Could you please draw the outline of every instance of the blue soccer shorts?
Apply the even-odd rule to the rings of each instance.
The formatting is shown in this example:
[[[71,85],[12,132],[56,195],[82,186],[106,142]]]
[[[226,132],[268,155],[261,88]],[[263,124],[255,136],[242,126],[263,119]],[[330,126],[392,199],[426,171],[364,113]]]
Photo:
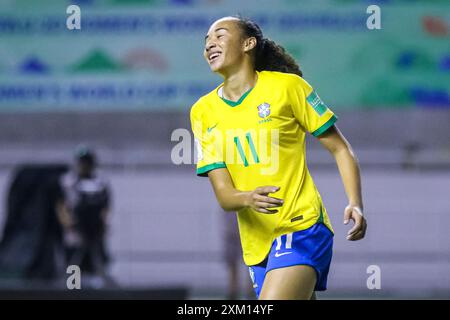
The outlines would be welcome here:
[[[329,228],[322,223],[318,223],[307,229],[283,235],[277,238],[273,243],[268,255],[264,261],[257,265],[250,266],[249,270],[255,292],[258,298],[259,297],[264,281],[266,273],[274,269],[287,267],[297,265],[308,265],[315,269],[317,276],[315,291],[324,291],[327,287],[327,278],[332,257],[333,235]]]

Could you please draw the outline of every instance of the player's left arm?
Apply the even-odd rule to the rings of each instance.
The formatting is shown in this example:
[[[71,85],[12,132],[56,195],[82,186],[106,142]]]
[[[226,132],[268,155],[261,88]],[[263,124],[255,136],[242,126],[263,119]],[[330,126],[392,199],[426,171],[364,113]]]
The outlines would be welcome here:
[[[334,125],[317,137],[319,141],[334,157],[336,162],[344,185],[345,191],[349,200],[349,205],[345,208],[344,215],[344,224],[348,224],[349,220],[354,220],[354,225],[348,232],[347,239],[353,241],[362,239],[365,235],[367,227],[367,223],[365,218],[363,215],[363,202],[362,197],[360,171],[357,159],[350,144],[345,138],[337,127]]]

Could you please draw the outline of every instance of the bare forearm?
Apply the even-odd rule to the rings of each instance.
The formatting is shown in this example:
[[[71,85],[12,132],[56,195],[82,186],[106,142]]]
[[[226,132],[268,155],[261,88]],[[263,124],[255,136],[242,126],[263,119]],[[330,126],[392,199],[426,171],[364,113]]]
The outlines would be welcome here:
[[[344,211],[344,224],[348,224],[350,220],[354,220],[354,226],[347,232],[347,240],[354,241],[364,238],[367,227],[367,223],[362,212],[363,208],[363,204],[361,188],[361,182],[360,171],[357,159],[350,145],[337,127],[333,126],[324,134],[318,137],[320,142],[334,157],[338,167],[349,202]]]
[[[357,206],[363,209],[363,204],[361,188],[361,182],[360,171],[357,159],[352,150],[350,146],[347,148],[343,148],[335,153],[334,155],[342,180],[347,196],[349,200],[349,204]]]
[[[248,206],[248,192],[240,191],[236,189],[232,188],[224,188],[220,190],[214,190],[218,201],[221,207],[226,211],[238,211]]]
[[[224,168],[209,171],[208,175],[217,199],[222,208],[226,211],[238,211],[245,208],[250,208],[258,212],[263,213],[270,214],[278,212],[276,208],[282,206],[284,200],[269,196],[270,193],[274,193],[279,190],[279,186],[264,186],[258,187],[254,190],[250,191],[241,191],[235,188],[228,170]]]

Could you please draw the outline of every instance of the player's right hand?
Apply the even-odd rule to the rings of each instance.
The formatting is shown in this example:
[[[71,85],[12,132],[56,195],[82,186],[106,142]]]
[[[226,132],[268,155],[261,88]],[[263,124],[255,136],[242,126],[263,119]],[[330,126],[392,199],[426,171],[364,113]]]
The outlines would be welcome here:
[[[257,188],[249,193],[248,196],[247,206],[258,212],[268,214],[273,214],[279,211],[273,208],[281,207],[283,204],[283,200],[278,198],[267,196],[271,193],[277,192],[280,188],[276,186],[263,186]]]

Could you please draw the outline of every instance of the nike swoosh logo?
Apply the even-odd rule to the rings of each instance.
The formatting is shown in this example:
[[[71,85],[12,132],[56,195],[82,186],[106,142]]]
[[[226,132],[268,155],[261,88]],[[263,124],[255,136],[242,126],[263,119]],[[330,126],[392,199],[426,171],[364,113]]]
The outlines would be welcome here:
[[[275,255],[275,257],[279,257],[285,255],[293,253],[291,252],[286,252],[282,253],[276,252]]]
[[[217,122],[214,126],[207,128],[207,132],[210,133],[218,124]]]

